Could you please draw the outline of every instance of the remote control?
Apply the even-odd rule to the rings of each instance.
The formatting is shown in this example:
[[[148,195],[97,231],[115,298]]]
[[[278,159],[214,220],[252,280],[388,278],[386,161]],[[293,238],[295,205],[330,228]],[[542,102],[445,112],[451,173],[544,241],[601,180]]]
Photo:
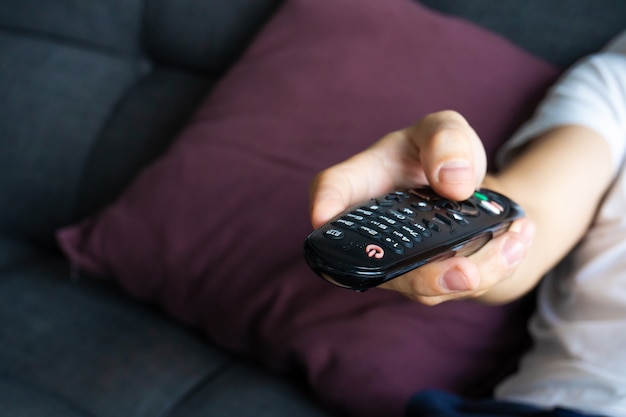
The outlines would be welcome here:
[[[361,291],[374,287],[430,262],[457,255],[466,256],[476,251],[491,239],[505,231],[513,220],[523,216],[524,212],[518,204],[503,195],[487,189],[479,189],[468,200],[457,202],[439,196],[429,186],[403,191],[399,191],[375,198],[345,211],[311,233],[305,240],[305,258],[310,267],[321,277],[338,286]]]

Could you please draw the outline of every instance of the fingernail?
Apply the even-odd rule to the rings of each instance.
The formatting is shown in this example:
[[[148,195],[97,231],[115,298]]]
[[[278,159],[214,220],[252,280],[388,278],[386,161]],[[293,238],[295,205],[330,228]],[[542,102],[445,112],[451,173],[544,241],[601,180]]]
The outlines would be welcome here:
[[[448,271],[442,276],[442,280],[441,284],[443,288],[447,290],[452,292],[459,291],[466,291],[471,289],[470,283],[469,283],[464,274],[457,270],[453,269],[453,270]]]
[[[525,245],[517,239],[510,239],[504,244],[503,251],[503,255],[509,267],[515,266],[524,258],[526,250]]]
[[[470,164],[464,160],[452,160],[444,163],[439,170],[438,175],[438,181],[442,183],[464,183],[472,180],[472,172]]]

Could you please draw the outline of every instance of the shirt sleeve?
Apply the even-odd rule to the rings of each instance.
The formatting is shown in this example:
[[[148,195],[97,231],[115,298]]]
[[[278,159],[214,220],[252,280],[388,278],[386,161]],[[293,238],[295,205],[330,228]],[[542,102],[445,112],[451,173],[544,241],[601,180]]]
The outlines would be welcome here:
[[[523,125],[501,149],[496,158],[497,166],[502,166],[512,159],[519,147],[545,132],[562,125],[581,125],[596,131],[605,139],[611,149],[614,173],[621,166],[626,148],[626,31],[608,44],[603,50],[580,61],[564,74],[558,82],[551,88],[531,119]]]

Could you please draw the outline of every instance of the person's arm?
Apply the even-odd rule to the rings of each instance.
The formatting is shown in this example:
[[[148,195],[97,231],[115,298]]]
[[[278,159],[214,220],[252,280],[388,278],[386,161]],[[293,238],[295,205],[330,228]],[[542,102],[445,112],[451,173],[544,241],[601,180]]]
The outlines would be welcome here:
[[[484,185],[504,193],[519,203],[525,209],[527,217],[533,221],[536,227],[536,234],[528,254],[511,276],[493,285],[480,299],[487,302],[500,303],[515,299],[532,289],[546,272],[556,265],[575,245],[585,233],[593,219],[602,198],[610,184],[613,174],[613,164],[609,144],[596,132],[583,126],[565,125],[553,129],[531,142],[521,155],[496,176],[487,178]],[[484,251],[475,255],[474,263],[486,265],[485,257],[498,255]],[[489,275],[498,276],[482,270],[482,276],[487,280]],[[489,282],[483,282],[487,287]]]
[[[572,249],[590,226],[603,197],[623,162],[626,140],[626,37],[622,36],[602,52],[589,57],[570,69],[548,94],[531,120],[509,142],[500,156],[504,159],[504,170],[486,183],[494,188],[499,189],[518,201],[525,209],[529,218],[535,222],[537,229],[535,240],[527,257],[509,279],[498,282],[481,299],[490,302],[503,302],[513,299],[531,289],[540,278]],[[527,146],[516,159],[506,161],[508,155],[515,154],[524,142]]]
[[[478,252],[466,258],[456,257],[424,266],[386,283],[380,287],[397,291],[415,300],[431,305],[454,299],[474,298],[483,302],[500,304],[515,300],[534,288],[540,279],[568,253],[585,233],[612,178],[613,164],[610,147],[600,135],[589,128],[573,125],[566,125],[555,128],[535,139],[504,169],[496,175],[486,177],[482,186],[501,192],[519,203],[526,211],[526,219],[514,223],[508,233],[490,242]],[[452,121],[440,122],[451,114],[439,115],[438,132],[443,135],[451,128],[456,131],[464,128],[454,127]],[[424,156],[432,154],[424,150]]]
[[[484,185],[509,196],[521,204],[528,217],[515,221],[506,233],[492,240],[470,257],[455,257],[425,265],[380,286],[397,291],[413,299],[429,305],[460,298],[474,298],[490,303],[504,303],[520,297],[534,287],[544,274],[564,257],[577,243],[590,225],[600,203],[624,157],[626,141],[626,40],[625,34],[622,42],[614,43],[604,52],[577,65],[556,84],[540,106],[535,116],[505,147],[518,155],[498,175],[485,177]],[[427,117],[412,127],[389,135],[367,150],[319,175],[312,187],[312,223],[317,226],[351,204],[394,189],[430,184],[439,194],[452,199],[467,198],[485,175],[484,153],[476,134],[460,115],[453,112],[441,112]],[[526,147],[518,151],[524,142]]]
[[[452,110],[429,115],[413,126],[387,135],[371,147],[347,160],[318,174],[311,186],[311,218],[313,226],[317,227],[351,205],[394,190],[430,184],[440,195],[457,200],[467,199],[482,182],[486,171],[486,157],[480,139],[462,116]],[[518,262],[525,254],[532,238],[532,223],[525,218],[513,223],[511,229],[491,242],[477,254],[506,248],[505,254],[489,258],[480,266],[466,257],[455,257],[425,265],[381,286],[398,291],[415,300],[431,305],[454,299],[475,297],[483,293],[486,288],[481,282],[489,282],[481,277],[482,271],[498,271],[498,276],[489,274],[490,279],[500,279],[511,274]]]
[[[429,184],[442,195],[454,200],[467,199],[481,183],[486,173],[486,157],[482,143],[474,131],[460,114],[452,111],[443,111],[428,115],[412,126],[388,134],[369,148],[345,161],[319,173],[313,181],[310,190],[311,220],[314,227],[318,227],[338,213],[349,206],[395,189],[406,188]]]
[[[493,240],[469,257],[456,257],[423,266],[381,286],[404,294],[409,298],[431,305],[454,299],[473,298],[489,303],[503,303],[516,299],[533,288],[545,273],[567,254],[587,229],[612,176],[612,161],[609,147],[599,134],[585,127],[570,125],[556,128],[534,140],[504,169],[495,176],[488,176],[482,181],[485,170],[484,153],[476,134],[458,113],[442,112],[428,116],[410,128],[387,135],[370,148],[319,174],[311,186],[311,217],[315,228],[352,204],[392,190],[429,183],[441,194],[457,200],[467,198],[479,184],[503,193],[519,203],[526,210],[527,218],[514,222],[509,231]],[[451,170],[442,174],[445,166]]]

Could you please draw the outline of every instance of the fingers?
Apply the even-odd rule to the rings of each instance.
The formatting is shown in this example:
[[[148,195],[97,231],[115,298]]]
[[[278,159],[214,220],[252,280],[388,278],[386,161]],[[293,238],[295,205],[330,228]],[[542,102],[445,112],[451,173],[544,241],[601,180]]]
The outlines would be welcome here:
[[[445,260],[427,264],[402,276],[382,284],[379,288],[391,290],[398,292],[413,300],[426,305],[435,305],[448,300],[465,298],[478,289],[480,282],[480,271],[468,258],[458,257],[453,257]]]
[[[444,111],[437,113],[431,114],[409,129],[409,137],[415,142],[415,146],[420,150],[420,158],[427,181],[440,195],[457,201],[467,199],[482,182],[487,168],[486,156],[483,145],[476,133],[461,115],[452,111]]]
[[[482,143],[476,133],[462,116],[452,110],[430,114],[411,127],[388,134],[369,148],[353,157],[318,174],[312,183],[310,191],[311,211],[311,220],[314,227],[318,227],[351,205],[396,189],[410,188],[430,184],[439,195],[455,200],[466,200],[484,180],[486,172],[486,156]],[[380,287],[401,292],[410,298],[428,305],[438,304],[447,300],[488,296],[493,288],[510,277],[526,254],[534,233],[534,225],[526,218],[513,223],[506,233],[490,241],[477,252],[468,257],[458,256],[430,263],[386,283]]]
[[[394,185],[386,170],[371,150],[367,150],[341,163],[319,173],[312,182],[309,191],[310,211],[311,221],[314,228],[319,227],[340,212],[352,205],[379,195],[384,194],[393,189]]]
[[[344,190],[343,188],[350,189],[350,183],[343,184],[344,188],[338,183],[341,178],[335,181],[332,177],[332,170],[330,174],[327,172],[323,172],[317,175],[311,185],[309,193],[310,209],[310,215],[313,228],[317,228],[327,222],[336,214],[348,207],[351,193]]]
[[[409,298],[427,305],[434,305],[450,300],[481,297],[500,283],[512,276],[514,272],[527,253],[532,241],[535,230],[534,224],[529,219],[520,219],[513,223],[507,232],[490,241],[477,252],[468,257],[452,257],[445,260],[431,263],[423,266],[384,284],[379,287],[400,292]]]
[[[468,198],[481,182],[486,172],[486,157],[481,141],[465,119],[454,111],[444,111],[429,115],[413,126],[387,135],[369,148],[353,157],[318,174],[310,186],[310,208],[312,225],[316,228],[351,205],[378,195],[397,189],[410,188],[430,184],[442,196],[456,200],[462,200]]]

